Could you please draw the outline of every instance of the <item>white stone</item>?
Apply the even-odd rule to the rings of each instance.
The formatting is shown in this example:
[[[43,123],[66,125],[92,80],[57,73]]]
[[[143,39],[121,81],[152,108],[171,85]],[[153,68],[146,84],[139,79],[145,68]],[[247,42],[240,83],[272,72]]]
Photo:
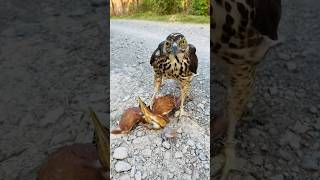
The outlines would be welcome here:
[[[169,142],[165,141],[162,143],[162,146],[167,149],[170,149],[171,146]]]
[[[174,157],[177,158],[182,158],[183,156],[182,152],[176,152]]]
[[[135,180],[141,180],[142,179],[142,175],[140,171],[137,171],[135,175]]]
[[[125,147],[119,147],[115,149],[113,154],[113,158],[116,159],[124,159],[128,157],[128,149]]]
[[[118,161],[115,165],[115,170],[118,172],[123,172],[131,170],[131,165],[128,163],[124,161]]]
[[[152,154],[152,150],[148,149],[144,149],[142,152],[142,156],[143,155],[147,157],[150,157]]]

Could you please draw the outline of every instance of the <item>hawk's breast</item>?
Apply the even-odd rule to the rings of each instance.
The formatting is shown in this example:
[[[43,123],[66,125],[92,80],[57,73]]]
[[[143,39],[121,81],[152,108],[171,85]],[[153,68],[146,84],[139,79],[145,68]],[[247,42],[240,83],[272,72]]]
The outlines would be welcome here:
[[[159,61],[155,64],[154,68],[156,73],[165,77],[169,79],[174,79],[181,80],[186,78],[192,75],[192,73],[193,72],[189,71],[188,65],[189,67],[188,57],[185,56],[185,54],[181,53],[175,57],[174,55],[170,54],[167,56],[166,60]]]

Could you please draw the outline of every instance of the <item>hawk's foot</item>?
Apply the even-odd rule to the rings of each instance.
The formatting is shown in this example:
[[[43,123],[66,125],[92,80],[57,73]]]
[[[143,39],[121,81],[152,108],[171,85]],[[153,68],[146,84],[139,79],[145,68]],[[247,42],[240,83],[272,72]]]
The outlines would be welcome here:
[[[185,117],[190,115],[188,113],[184,111],[185,110],[180,108],[179,110],[175,112],[174,116],[177,118],[178,118],[178,120],[182,119],[182,117]]]
[[[215,157],[213,157],[213,166],[220,169],[214,175],[214,177],[216,177],[221,173],[219,180],[227,180],[228,176],[230,171],[234,168],[235,164],[234,165],[235,160],[234,145],[229,144],[226,144],[224,148],[224,154],[221,154]]]

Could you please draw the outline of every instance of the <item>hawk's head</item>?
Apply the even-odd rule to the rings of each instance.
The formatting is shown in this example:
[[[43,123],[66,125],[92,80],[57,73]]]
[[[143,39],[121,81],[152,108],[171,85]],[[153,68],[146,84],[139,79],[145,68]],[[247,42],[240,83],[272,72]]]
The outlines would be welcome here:
[[[165,53],[172,54],[175,56],[179,53],[185,53],[187,51],[188,47],[188,43],[186,39],[183,34],[179,33],[173,33],[169,35],[164,42],[163,49],[161,50]]]

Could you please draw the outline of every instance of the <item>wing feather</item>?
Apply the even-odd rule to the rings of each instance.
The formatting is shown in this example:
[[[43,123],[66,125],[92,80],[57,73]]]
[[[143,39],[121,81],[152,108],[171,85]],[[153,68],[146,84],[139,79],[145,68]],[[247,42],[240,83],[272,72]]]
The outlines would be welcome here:
[[[190,44],[189,45],[189,57],[190,63],[189,70],[194,73],[197,74],[198,60],[197,56],[196,55],[196,49],[194,45]]]
[[[162,55],[162,50],[164,45],[164,41],[162,42],[158,45],[158,47],[153,53],[150,59],[150,65],[151,65],[156,61],[157,57],[160,57],[158,56]]]

